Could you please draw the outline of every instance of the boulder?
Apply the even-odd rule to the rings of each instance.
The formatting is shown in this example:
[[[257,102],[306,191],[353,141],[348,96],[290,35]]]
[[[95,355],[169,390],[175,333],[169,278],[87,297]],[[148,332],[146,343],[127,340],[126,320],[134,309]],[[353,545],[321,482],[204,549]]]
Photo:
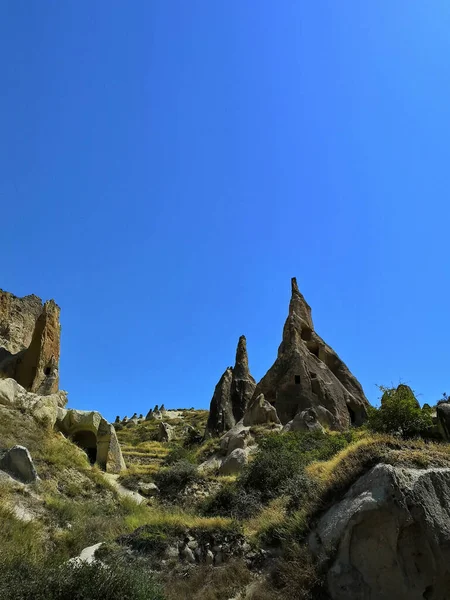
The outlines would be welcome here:
[[[158,495],[159,493],[159,488],[153,483],[146,483],[140,482],[138,488],[139,492],[143,495],[147,497],[153,497]]]
[[[223,455],[228,455],[234,450],[238,448],[242,449],[246,448],[251,439],[250,427],[245,427],[242,420],[220,438],[220,450]]]
[[[437,426],[440,433],[444,440],[449,441],[450,439],[450,402],[442,402],[437,405],[436,410]]]
[[[320,423],[318,419],[317,413],[314,408],[310,408],[297,414],[292,421],[291,421],[284,426],[283,431],[324,431],[324,429]]]
[[[42,396],[28,391],[11,378],[0,379],[0,405],[26,412],[32,416],[40,423],[45,426],[53,427],[57,419],[58,411],[66,405],[67,401],[67,396],[66,392],[62,391],[46,396]]]
[[[219,475],[232,475],[240,473],[248,462],[248,453],[245,449],[237,448],[230,453],[224,460],[221,465],[219,469]]]
[[[31,483],[39,479],[30,454],[27,448],[23,446],[16,445],[4,453],[0,458],[0,469],[6,472],[16,478],[23,483]]]
[[[266,400],[263,394],[261,394],[252,400],[245,413],[243,420],[244,426],[250,426],[267,424],[272,423],[279,424],[280,422],[275,407]]]
[[[239,338],[236,354],[235,366],[227,368],[216,386],[210,406],[210,412],[206,428],[205,435],[210,436],[219,435],[229,430],[238,422],[242,419],[248,403],[253,395],[256,383],[249,370],[248,359],[245,335]]]
[[[353,425],[361,425],[366,418],[369,404],[359,383],[336,353],[320,338],[314,330],[310,307],[299,290],[295,277],[291,283],[291,298],[288,316],[284,326],[282,341],[279,347],[277,360],[257,385],[253,395],[254,400],[262,393],[268,402],[276,407],[278,416],[282,424],[292,421],[298,413],[310,408],[324,407],[332,416],[331,425],[333,429],[341,430]]]
[[[164,422],[160,422],[157,434],[157,440],[160,442],[171,442],[174,437],[175,433],[174,428],[170,425]]]
[[[450,503],[450,468],[413,469],[381,464],[376,466],[356,482],[339,502],[332,506],[321,518],[309,538],[310,547],[320,561],[331,561],[327,576],[328,589],[332,600],[424,600],[446,600],[450,586],[450,527],[448,515]]]

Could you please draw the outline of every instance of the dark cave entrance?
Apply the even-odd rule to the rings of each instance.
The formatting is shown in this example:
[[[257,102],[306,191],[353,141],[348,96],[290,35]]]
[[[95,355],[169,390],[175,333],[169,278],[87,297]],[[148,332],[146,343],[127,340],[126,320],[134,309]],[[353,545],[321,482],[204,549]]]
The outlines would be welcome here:
[[[295,375],[295,383],[296,385],[300,385],[300,375]]]
[[[89,431],[82,430],[75,433],[72,437],[72,441],[81,448],[85,451],[88,457],[90,464],[95,464],[97,457],[97,440],[96,436],[93,432]]]
[[[347,408],[350,418],[351,425],[355,425],[356,423],[356,414],[354,410],[348,406],[347,407]]]

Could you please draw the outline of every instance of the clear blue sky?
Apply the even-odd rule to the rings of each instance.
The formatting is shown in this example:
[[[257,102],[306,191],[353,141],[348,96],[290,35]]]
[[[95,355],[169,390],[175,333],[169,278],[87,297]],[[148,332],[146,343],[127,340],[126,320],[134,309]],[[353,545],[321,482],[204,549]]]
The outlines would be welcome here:
[[[70,406],[101,410],[108,417],[147,411],[152,405],[207,407],[222,370],[232,364],[239,334],[247,335],[251,371],[258,380],[274,361],[288,307],[291,276],[297,276],[300,288],[312,307],[316,330],[341,356],[361,382],[370,401],[378,400],[375,384],[410,383],[423,401],[436,402],[450,387],[449,351],[450,3],[403,0],[290,1],[132,0],[1,0],[0,31],[2,90],[0,97],[0,183],[2,260],[0,287],[21,296],[32,293],[56,300],[62,309],[61,386],[69,391]]]

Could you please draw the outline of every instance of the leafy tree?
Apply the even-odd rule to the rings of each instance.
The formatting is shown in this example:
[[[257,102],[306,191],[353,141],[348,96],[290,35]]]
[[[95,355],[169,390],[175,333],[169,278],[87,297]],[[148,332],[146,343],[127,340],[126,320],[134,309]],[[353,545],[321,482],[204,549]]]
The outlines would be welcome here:
[[[368,415],[368,426],[372,431],[399,434],[405,437],[423,436],[430,432],[432,425],[432,409],[426,404],[422,409],[410,387],[401,383],[397,388],[390,388],[379,385],[379,388],[382,393],[381,402],[381,406],[378,408],[370,407]]]

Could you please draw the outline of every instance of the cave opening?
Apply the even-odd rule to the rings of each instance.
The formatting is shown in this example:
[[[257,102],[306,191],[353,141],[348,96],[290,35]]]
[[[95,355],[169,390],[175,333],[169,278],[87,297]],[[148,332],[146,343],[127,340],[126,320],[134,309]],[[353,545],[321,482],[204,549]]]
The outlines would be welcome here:
[[[74,443],[85,451],[88,457],[90,464],[95,464],[97,457],[97,439],[95,434],[90,431],[82,430],[73,434],[72,439]]]
[[[295,383],[296,385],[300,385],[300,375],[295,375]]]
[[[355,425],[356,421],[356,414],[354,410],[348,406],[347,407],[347,408],[350,418],[351,425]]]

